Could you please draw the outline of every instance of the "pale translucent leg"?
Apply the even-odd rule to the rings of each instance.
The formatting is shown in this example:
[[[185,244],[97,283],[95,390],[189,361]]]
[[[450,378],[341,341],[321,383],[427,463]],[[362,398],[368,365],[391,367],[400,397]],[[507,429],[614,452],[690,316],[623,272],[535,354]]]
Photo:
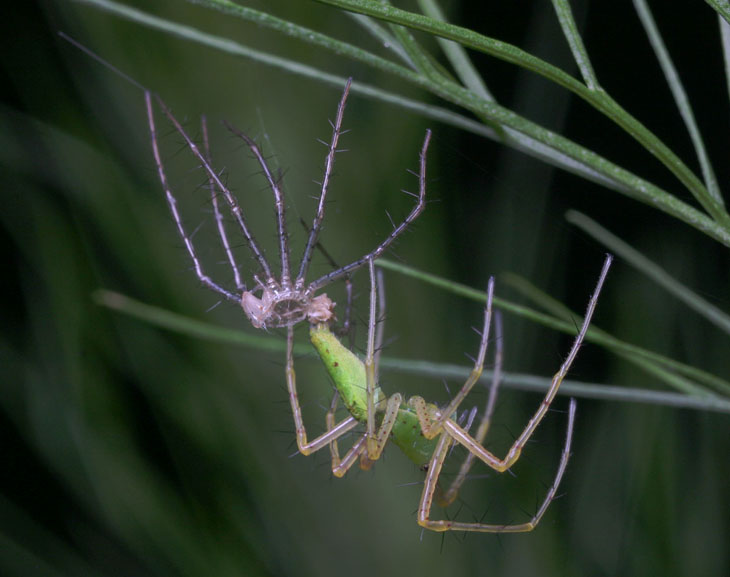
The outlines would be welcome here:
[[[605,260],[594,292],[589,302],[581,328],[565,360],[553,378],[549,388],[539,407],[524,429],[502,459],[498,458],[478,443],[460,427],[452,421],[448,420],[443,422],[443,430],[449,434],[455,440],[463,445],[478,458],[490,467],[497,471],[502,472],[510,468],[518,459],[524,446],[530,438],[539,424],[546,414],[562,383],[577,355],[587,332],[601,290],[612,261],[612,256],[608,254]],[[416,407],[422,426],[430,426],[436,422],[432,415],[428,415],[428,407],[416,399],[416,403],[408,402]]]
[[[516,532],[532,530],[542,516],[553,497],[567,465],[570,449],[575,411],[575,402],[571,400],[568,431],[565,447],[556,479],[546,498],[535,517],[527,523],[511,526],[502,526],[435,521],[429,520],[429,514],[441,469],[449,447],[452,442],[459,442],[473,455],[498,472],[503,472],[509,469],[518,459],[524,446],[546,414],[561,384],[575,359],[586,334],[597,303],[598,298],[612,262],[612,256],[607,254],[594,292],[589,302],[583,323],[567,357],[554,377],[543,401],[520,435],[508,451],[504,458],[500,459],[486,449],[463,429],[450,419],[443,421],[442,434],[430,464],[419,511],[419,523],[432,530],[441,531],[454,529],[493,532]],[[416,405],[422,426],[426,425],[431,426],[436,420],[433,416],[428,414],[428,408],[417,402]]]
[[[375,433],[375,415],[376,411],[375,400],[376,375],[375,372],[375,335],[377,288],[376,276],[374,270],[374,261],[368,258],[368,266],[370,277],[370,291],[367,351],[365,362],[367,406],[367,419],[366,424],[367,446],[367,453],[370,460],[376,460],[377,447],[378,443]]]
[[[160,181],[166,196],[167,202],[180,235],[185,245],[187,251],[192,261],[195,272],[201,283],[234,302],[240,302],[240,296],[232,293],[216,283],[204,272],[201,261],[198,257],[191,238],[185,229],[183,222],[177,207],[177,201],[168,182],[158,145],[154,114],[150,93],[145,90],[145,98],[152,149]],[[204,165],[209,166],[204,157],[199,152],[201,161]],[[212,179],[215,174],[210,168],[209,173]],[[169,111],[164,108],[169,117],[174,119]],[[177,126],[182,127],[175,121]],[[184,138],[188,136],[183,133]]]
[[[496,404],[498,389],[501,381],[503,360],[503,343],[502,320],[500,311],[495,311],[495,359],[491,384],[485,410],[474,437],[479,444],[483,444],[489,429]],[[437,498],[438,504],[442,507],[446,507],[455,500],[461,487],[465,481],[470,470],[477,457],[474,453],[469,451],[456,477],[448,489]]]
[[[396,393],[384,402],[384,411],[381,423],[377,433],[373,430],[372,437],[366,432],[353,445],[342,460],[339,455],[338,439],[357,425],[357,421],[351,415],[336,425],[336,413],[339,397],[339,393],[335,391],[330,407],[326,415],[327,432],[312,441],[308,441],[298,400],[293,362],[293,329],[289,327],[287,335],[287,380],[296,429],[299,451],[306,455],[321,449],[325,444],[329,444],[331,457],[333,474],[340,478],[360,458],[362,469],[369,469],[375,461],[379,459],[397,420],[398,413],[403,401],[402,394]],[[372,418],[374,430],[375,409],[374,394],[379,352],[383,338],[383,323],[376,327],[375,302],[378,297],[376,278],[372,261],[369,261],[371,277],[371,312],[368,330],[369,338],[367,367],[369,362],[372,378],[369,390],[373,391],[371,405],[374,409]],[[385,298],[382,291],[379,295],[380,301],[380,314],[384,316]],[[374,439],[372,452],[367,455],[368,441]],[[377,277],[382,279],[382,274]]]
[[[191,153],[198,159],[210,178],[228,203],[231,214],[243,234],[250,249],[261,268],[268,284],[274,281],[270,266],[252,235],[242,211],[235,197],[222,181],[218,174],[211,166],[196,144],[190,137],[159,96],[155,97],[162,111],[183,139]],[[149,91],[145,91],[145,98],[153,150],[159,176],[174,218],[196,268],[196,272],[200,278],[199,265],[189,243],[189,239],[182,228],[182,222],[176,209],[176,201],[166,180],[157,143],[153,111],[151,102],[152,96]],[[225,291],[216,285],[212,285],[201,277],[202,282],[228,297]],[[240,297],[231,300],[240,300]]]
[[[434,439],[441,431],[444,423],[456,410],[468,395],[482,373],[487,349],[492,312],[492,306],[494,287],[494,278],[490,277],[487,288],[487,298],[485,307],[484,320],[479,349],[473,369],[463,386],[447,406],[436,415],[430,410],[428,405],[422,397],[416,396],[409,399],[408,403],[417,413],[425,438]]]
[[[211,200],[217,227],[222,246],[225,252],[233,273],[236,286],[240,291],[245,291],[246,287],[242,280],[239,267],[234,257],[233,251],[225,227],[223,215],[220,208],[219,195],[213,179],[208,175],[208,182]],[[212,165],[206,116],[201,116],[201,126],[205,158],[210,165]]]
[[[293,360],[293,327],[289,326],[287,330],[287,348],[286,379],[295,426],[297,445],[300,452],[304,455],[309,455],[328,445],[357,426],[358,422],[353,416],[349,416],[329,429],[324,433],[310,442],[304,425],[296,388],[296,379]]]
[[[536,514],[528,522],[517,524],[496,524],[468,523],[449,520],[430,520],[430,512],[442,467],[450,446],[454,441],[445,427],[429,465],[427,476],[418,510],[418,522],[422,527],[435,531],[444,531],[453,530],[498,533],[511,533],[532,531],[538,524],[555,496],[559,485],[566,469],[570,454],[576,407],[576,401],[571,398],[566,439],[558,469],[553,482]]]
[[[317,279],[310,284],[308,290],[314,292],[336,280],[349,274],[360,268],[370,260],[375,260],[380,257],[399,236],[403,233],[425,208],[426,200],[426,157],[431,137],[431,131],[427,130],[419,156],[420,169],[419,176],[419,192],[417,196],[417,203],[403,221],[394,228],[385,240],[369,253],[335,271],[326,274]]]
[[[263,174],[267,180],[274,196],[275,202],[275,208],[277,223],[277,236],[279,245],[279,249],[281,269],[281,275],[279,283],[283,288],[291,288],[290,257],[286,218],[286,206],[283,194],[279,184],[256,142],[250,137],[226,121],[223,122],[226,128],[244,141],[260,166]],[[270,276],[268,282],[271,282]]]
[[[379,378],[379,363],[384,340],[386,305],[386,297],[384,283],[384,275],[382,269],[378,269],[376,274],[377,278],[378,315],[375,339],[374,372],[377,378]]]
[[[339,477],[343,476],[359,457],[361,468],[367,470],[379,459],[387,442],[398,415],[398,411],[402,403],[402,395],[398,393],[390,397],[385,404],[385,410],[382,421],[375,439],[374,447],[371,454],[368,445],[369,436],[367,431],[351,448],[341,461],[337,441],[333,441],[330,445],[333,473]],[[379,361],[384,335],[385,296],[382,271],[378,271],[375,277],[371,260],[369,270],[371,277],[371,313],[368,325],[369,345],[372,337],[373,343],[372,365],[373,383],[369,390],[375,390]],[[334,396],[331,408],[327,415],[327,424],[328,430],[334,427],[337,396]],[[373,313],[373,297],[376,297],[379,304],[378,308],[380,320],[376,323],[376,319]],[[375,413],[377,409],[373,400],[371,404]],[[373,429],[375,415],[373,414]]]
[[[361,469],[368,470],[382,454],[384,448],[388,441],[394,425],[397,420],[398,412],[402,403],[402,394],[396,393],[387,400],[386,407],[380,427],[376,436],[376,450],[372,459],[368,454],[367,449],[368,436],[366,432],[357,440],[342,459],[340,459],[338,445],[336,440],[330,443],[330,448],[333,474],[338,477],[342,477],[359,458]],[[334,415],[328,412],[327,419],[328,430],[335,425]]]
[[[352,79],[348,78],[338,108],[335,120],[332,124],[333,131],[325,163],[325,169],[320,192],[317,212],[313,221],[298,272],[295,286],[300,289],[304,287],[305,279],[314,248],[318,243],[318,239],[324,217],[325,203],[337,151],[338,140],[342,133],[341,128],[347,99]]]

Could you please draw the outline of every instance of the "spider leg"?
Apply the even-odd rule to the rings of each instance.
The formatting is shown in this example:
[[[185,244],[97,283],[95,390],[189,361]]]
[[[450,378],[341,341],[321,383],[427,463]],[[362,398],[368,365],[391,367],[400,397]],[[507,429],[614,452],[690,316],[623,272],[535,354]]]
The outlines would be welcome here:
[[[340,460],[337,441],[333,441],[330,445],[332,460],[332,469],[335,476],[342,477],[360,456],[361,469],[369,469],[375,461],[379,459],[395,424],[403,401],[402,394],[396,393],[387,400],[383,417],[375,441],[374,449],[371,454],[368,444],[368,439],[372,438],[367,432],[353,445],[344,458]],[[371,285],[371,296],[377,292],[377,298],[379,302],[379,308],[378,312],[380,319],[376,329],[372,328],[376,320],[372,314],[369,323],[369,335],[375,332],[372,362],[374,379],[372,388],[374,400],[375,381],[378,374],[380,352],[382,347],[384,333],[385,293],[382,280],[382,271],[377,270],[377,288]],[[329,431],[334,427],[335,413],[338,397],[337,392],[332,401],[331,407],[327,414],[327,426]],[[369,272],[373,273],[372,261]],[[378,410],[372,402],[373,410]],[[375,280],[371,275],[371,283]]]
[[[277,220],[277,229],[279,244],[280,263],[282,268],[281,275],[281,286],[287,288],[291,286],[290,260],[290,254],[286,221],[286,207],[283,195],[279,184],[273,175],[260,149],[253,139],[224,120],[226,128],[244,141],[258,162],[265,176],[274,195]]]
[[[353,295],[353,287],[350,275],[346,275],[344,279],[345,285],[346,302],[344,315],[341,326],[339,328],[339,333],[348,335],[348,339],[351,350],[354,346],[355,334],[355,327],[354,322],[352,319]]]
[[[386,296],[384,284],[384,275],[382,269],[377,269],[377,295],[379,304],[377,326],[375,341],[374,371],[376,376],[379,375],[379,362],[383,346],[386,312]]]
[[[357,461],[361,457],[366,453],[367,443],[367,436],[363,434],[348,451],[340,461],[339,453],[336,448],[332,450],[332,444],[330,445],[332,458],[332,469],[333,475],[339,478],[343,477],[347,472]]]
[[[502,317],[500,311],[495,311],[495,359],[491,384],[489,389],[489,393],[484,413],[475,434],[474,438],[479,444],[483,444],[491,424],[491,418],[494,412],[499,387],[502,375],[503,357],[503,346]],[[457,475],[447,490],[437,499],[441,507],[446,507],[455,500],[461,487],[465,481],[470,470],[476,458],[474,453],[469,451]]]
[[[401,393],[394,393],[387,401],[385,410],[380,427],[375,440],[374,451],[370,451],[368,446],[367,461],[361,463],[361,468],[365,469],[369,469],[373,462],[379,459],[389,439],[393,428],[397,420],[398,415],[403,399]]]
[[[397,226],[393,230],[386,239],[377,246],[373,251],[351,263],[321,277],[310,284],[308,290],[313,292],[340,278],[353,272],[364,265],[370,260],[377,260],[383,253],[407,228],[418,216],[425,207],[426,179],[426,155],[431,137],[431,131],[427,130],[420,154],[419,192],[417,203],[406,218]]]
[[[369,438],[367,432],[363,434],[359,438],[348,451],[344,458],[340,460],[337,442],[333,441],[330,446],[333,474],[337,477],[343,477],[359,457],[361,470],[369,470],[380,457],[389,439],[393,428],[396,422],[402,402],[402,395],[398,393],[390,397],[387,401],[383,419],[376,437],[376,451],[372,457],[368,454],[367,442]],[[334,425],[334,419],[328,412],[328,430]]]
[[[313,251],[318,242],[325,211],[325,203],[337,151],[337,146],[339,138],[342,133],[341,129],[344,112],[352,80],[350,77],[347,82],[338,106],[336,118],[333,126],[333,131],[328,153],[325,162],[325,169],[320,192],[317,211],[312,224],[300,265],[295,285],[299,289],[304,287],[305,278],[311,261]]]
[[[589,302],[582,326],[565,360],[558,371],[553,377],[551,384],[539,407],[522,432],[507,452],[503,459],[498,458],[478,443],[460,427],[451,420],[446,420],[443,424],[443,430],[473,453],[488,466],[499,472],[503,472],[508,469],[519,459],[522,449],[546,414],[562,383],[576,357],[584,339],[597,304],[597,300],[603,285],[612,261],[613,256],[607,255],[594,292]]]
[[[338,477],[343,476],[356,460],[357,455],[350,460],[352,452],[357,444],[364,445],[362,437],[347,453],[344,461],[340,459],[338,443],[337,438],[329,444],[333,474]],[[339,392],[335,390],[332,398],[330,407],[326,415],[326,421],[327,433],[335,428],[336,412],[339,399]]]
[[[370,296],[370,313],[368,325],[368,340],[365,364],[366,380],[367,408],[366,434],[367,440],[367,453],[361,460],[361,468],[369,469],[373,462],[379,459],[397,420],[399,411],[403,402],[403,396],[399,393],[394,394],[385,401],[384,414],[376,436],[375,432],[375,415],[378,408],[382,407],[382,399],[376,407],[376,390],[378,377],[379,361],[384,332],[384,323],[382,319],[377,329],[376,302],[380,296],[379,314],[383,318],[385,310],[385,300],[384,291],[379,289],[378,279],[382,281],[382,274],[375,272],[374,261],[370,258],[368,265],[371,283]]]
[[[174,116],[161,98],[156,96],[157,102],[165,115],[183,138],[191,152],[197,158],[226,200],[233,216],[247,241],[249,247],[260,266],[268,283],[275,283],[270,267],[258,245],[250,232],[243,213],[235,197],[223,183],[218,175],[213,169],[197,146],[185,131],[180,123]],[[152,119],[151,93],[145,92],[148,116],[150,120],[150,129],[154,130],[154,123]],[[166,183],[162,186],[169,190]],[[155,159],[159,158],[158,151]],[[162,165],[158,163],[158,169]],[[156,149],[156,140],[154,145]]]
[[[487,298],[485,308],[483,326],[479,349],[473,369],[462,387],[445,409],[439,411],[439,415],[435,418],[424,399],[418,396],[412,397],[408,402],[410,406],[414,408],[419,418],[423,433],[426,438],[433,439],[440,433],[442,427],[467,396],[481,375],[485,359],[491,322],[494,285],[494,278],[490,277],[487,288]]]
[[[375,367],[375,350],[377,282],[374,267],[374,261],[371,259],[367,259],[370,276],[370,293],[367,350],[365,362],[367,411],[366,432],[368,438],[367,443],[367,449],[368,457],[372,460],[376,459],[375,454],[379,455],[377,439],[375,435],[375,414],[376,410],[375,401],[375,382],[376,378]]]
[[[519,524],[497,524],[467,523],[448,520],[430,520],[430,514],[439,476],[450,446],[452,439],[446,429],[442,434],[429,466],[424,488],[418,510],[418,523],[423,527],[436,531],[443,531],[452,530],[495,533],[511,533],[532,531],[538,524],[554,498],[567,466],[570,455],[576,408],[575,400],[571,399],[566,439],[558,469],[552,484],[536,514],[527,522]]]
[[[242,281],[240,271],[237,263],[234,257],[225,227],[222,212],[221,214],[219,199],[213,179],[208,174],[208,180],[214,214],[220,239],[233,273],[236,286],[240,291],[246,291],[246,286]],[[211,163],[211,158],[206,117],[202,115],[201,120],[201,125],[205,158],[210,165]]]
[[[309,455],[323,448],[354,428],[358,425],[358,421],[351,415],[335,425],[329,426],[326,432],[310,442],[307,437],[297,393],[293,357],[294,330],[292,326],[287,326],[287,346],[286,379],[295,426],[298,449],[304,456]]]
[[[353,287],[350,274],[344,276],[346,299],[345,313],[340,326],[333,328],[333,332],[339,336],[348,335],[349,344],[351,349],[354,347],[354,322],[352,319],[353,293]],[[316,247],[334,270],[340,267],[331,255],[324,247],[320,241],[318,241]],[[300,223],[309,234],[310,229],[306,222],[300,217]]]
[[[159,149],[150,92],[145,90],[145,98],[152,148],[160,182],[165,193],[168,204],[179,233],[186,247],[188,253],[193,263],[196,274],[201,282],[206,286],[222,295],[226,298],[235,302],[240,302],[240,297],[232,293],[216,283],[204,272],[191,239],[184,227],[177,206],[177,201],[169,185],[164,169]]]

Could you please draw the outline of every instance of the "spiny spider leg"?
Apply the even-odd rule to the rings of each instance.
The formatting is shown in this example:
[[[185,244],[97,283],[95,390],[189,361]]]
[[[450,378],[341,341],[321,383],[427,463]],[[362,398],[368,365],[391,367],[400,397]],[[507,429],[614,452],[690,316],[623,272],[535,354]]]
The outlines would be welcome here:
[[[167,201],[180,235],[186,247],[188,253],[193,263],[196,274],[201,282],[206,286],[217,292],[232,301],[238,302],[240,297],[230,292],[216,283],[209,277],[205,274],[190,237],[185,230],[182,220],[177,207],[177,201],[170,188],[163,166],[157,142],[155,123],[151,100],[151,93],[145,90],[145,99],[148,118],[148,125],[151,136],[152,148],[159,178],[166,196]]]
[[[228,203],[230,210],[243,234],[251,251],[262,269],[267,283],[275,283],[270,267],[258,245],[250,232],[245,218],[236,198],[221,180],[218,175],[208,162],[195,143],[188,135],[180,123],[174,116],[164,102],[159,96],[155,96],[159,106],[165,115],[185,141],[189,149],[200,162]],[[149,91],[145,91],[145,99],[153,142],[153,149],[157,150],[156,134],[154,130],[153,112],[151,99],[152,95]],[[161,160],[158,152],[155,157],[158,164],[158,169],[161,173]],[[234,300],[240,301],[240,296]]]
[[[595,310],[598,298],[612,262],[612,256],[607,254],[594,292],[589,302],[581,328],[565,360],[553,378],[550,386],[541,404],[520,435],[514,442],[503,459],[499,459],[479,445],[474,443],[473,439],[454,423],[444,421],[444,429],[457,441],[465,445],[469,451],[476,450],[476,456],[496,470],[501,472],[509,469],[520,456],[522,449],[546,414],[562,383],[576,357],[588,330],[592,316]]]
[[[246,288],[242,281],[240,271],[232,250],[227,234],[224,223],[224,219],[220,209],[219,196],[213,179],[208,174],[208,180],[214,214],[219,235],[222,244],[234,276],[234,281],[238,290],[244,291]],[[203,115],[201,118],[201,125],[205,158],[208,163],[212,165],[206,117]]]
[[[329,322],[334,315],[334,304],[325,294],[315,295],[317,291],[330,282],[348,275],[365,263],[368,257],[377,258],[407,227],[425,206],[425,154],[431,134],[428,130],[421,153],[420,195],[418,205],[402,223],[374,251],[350,264],[305,286],[305,280],[314,247],[317,243],[324,216],[324,209],[339,139],[342,133],[342,120],[351,83],[349,79],[342,95],[333,127],[333,137],[329,147],[317,211],[302,259],[298,266],[296,286],[292,285],[285,202],[279,187],[259,149],[251,139],[239,131],[233,130],[247,142],[266,175],[275,197],[281,270],[281,278],[276,280],[270,265],[252,234],[238,200],[211,166],[207,127],[203,118],[204,153],[195,143],[159,96],[154,97],[163,113],[175,128],[207,174],[219,237],[232,270],[238,295],[215,282],[204,272],[202,263],[193,244],[191,235],[185,230],[173,191],[167,179],[160,152],[152,102],[153,93],[145,87],[65,34],[60,34],[63,38],[143,91],[153,152],[160,181],[176,225],[201,283],[232,301],[239,303],[255,328],[288,327],[305,320],[314,323]],[[248,290],[237,265],[217,198],[216,189],[225,199],[231,213],[261,271],[262,281],[254,274],[255,286]]]
[[[324,217],[326,197],[335,160],[335,155],[337,151],[337,146],[341,132],[342,123],[346,102],[349,94],[352,78],[348,78],[346,85],[339,103],[336,118],[333,126],[333,131],[328,153],[326,158],[324,175],[321,186],[317,211],[311,226],[310,232],[300,265],[296,281],[296,287],[301,290],[304,286],[305,278],[310,264],[314,247],[318,243],[318,239]]]
[[[440,438],[432,459],[429,465],[422,495],[418,510],[418,524],[430,530],[439,531],[451,530],[496,533],[512,533],[532,531],[536,527],[554,498],[566,469],[570,455],[576,408],[576,400],[571,398],[569,407],[566,439],[558,468],[552,484],[536,514],[528,522],[517,524],[498,524],[468,523],[449,520],[431,520],[430,516],[434,495],[438,486],[438,481],[444,461],[454,440],[449,434],[442,434]]]
[[[340,325],[334,329],[339,336],[348,335],[350,348],[354,347],[354,325],[352,321],[353,289],[351,275],[347,273],[344,277],[346,300],[345,312]],[[340,267],[331,255],[324,247],[320,241],[317,241],[315,247],[327,261],[334,271]],[[300,222],[308,234],[310,230],[304,219],[300,218]]]
[[[257,160],[267,180],[275,198],[275,211],[276,209],[280,260],[282,270],[280,284],[282,289],[287,289],[291,288],[291,277],[289,260],[290,256],[286,219],[286,210],[284,198],[279,185],[277,181],[274,177],[260,149],[253,139],[224,120],[226,128],[245,142]]]
[[[522,432],[507,452],[504,458],[500,459],[486,449],[453,421],[449,419],[443,420],[439,441],[428,468],[428,473],[418,512],[418,522],[422,526],[435,531],[462,530],[488,532],[519,532],[532,530],[554,496],[565,469],[569,455],[575,411],[575,401],[570,401],[569,422],[566,444],[556,478],[546,498],[535,517],[529,522],[517,525],[492,525],[477,523],[457,523],[447,520],[434,521],[429,518],[433,498],[441,468],[451,443],[458,442],[487,465],[498,472],[505,472],[519,459],[522,449],[546,414],[560,386],[576,357],[584,339],[597,304],[598,298],[612,262],[612,255],[607,255],[594,291],[589,302],[582,326],[565,360],[553,378],[550,386],[539,407]],[[419,415],[419,421],[424,434],[427,427],[433,427],[435,421],[431,418],[430,411],[419,406],[422,400],[414,405]]]
[[[376,408],[375,397],[376,378],[375,365],[375,331],[368,329],[367,352],[365,361],[366,381],[367,417],[366,423],[367,445],[367,454],[369,460],[375,461],[379,453],[378,448],[378,441],[375,435],[375,412]],[[374,263],[372,259],[368,259],[368,265],[371,282],[371,286],[369,308],[369,323],[374,324],[376,316],[376,304],[377,297],[376,282],[376,278],[374,270]]]
[[[351,82],[349,79],[339,103],[327,156],[317,209],[295,280],[291,276],[291,260],[286,218],[285,198],[260,149],[251,137],[226,123],[226,127],[245,142],[258,162],[267,180],[275,199],[281,274],[279,280],[273,275],[271,266],[251,233],[243,211],[236,198],[211,165],[209,152],[207,127],[203,123],[204,153],[195,143],[159,96],[155,97],[162,111],[184,140],[187,146],[207,173],[219,236],[234,276],[236,287],[241,293],[237,295],[218,284],[203,272],[201,262],[194,249],[191,237],[184,229],[174,196],[165,176],[157,139],[152,108],[152,93],[145,89],[145,98],[154,154],[161,182],[178,229],[192,259],[197,276],[204,284],[233,301],[238,301],[254,327],[266,329],[272,327],[288,327],[305,320],[314,323],[328,322],[333,318],[335,303],[324,294],[316,294],[319,289],[340,278],[347,277],[369,259],[379,257],[422,211],[425,205],[426,171],[426,151],[432,134],[428,130],[420,154],[419,196],[417,204],[406,218],[369,254],[306,285],[306,275],[322,228],[328,191],[330,186],[338,143],[342,134],[342,122]],[[262,272],[261,280],[254,274],[255,285],[248,289],[242,280],[226,230],[216,193],[222,194],[234,219]],[[348,300],[352,293],[348,285]]]
[[[418,202],[406,218],[391,232],[387,238],[376,247],[373,251],[349,264],[327,274],[310,283],[308,290],[313,292],[342,277],[351,273],[365,264],[370,260],[377,260],[383,253],[407,228],[418,216],[425,207],[426,181],[426,156],[431,137],[431,131],[427,130],[419,156],[420,169],[419,174],[419,187]]]
[[[343,476],[356,461],[359,455],[361,469],[367,470],[375,463],[367,455],[367,447],[368,433],[355,442],[346,455],[344,459],[340,460],[337,442],[331,443],[330,448],[334,474],[339,477]],[[382,269],[377,271],[377,283],[378,315],[374,346],[375,350],[373,362],[375,378],[379,373],[379,362],[382,349],[384,336],[386,301]],[[328,431],[334,427],[335,420],[334,416],[339,398],[339,394],[336,389],[326,421]],[[368,324],[377,322],[372,317]],[[403,399],[399,395],[398,402]]]
[[[375,346],[374,367],[375,375],[379,375],[379,366],[380,358],[383,347],[386,315],[386,298],[384,282],[384,275],[382,269],[377,269],[377,297],[379,302],[377,324],[375,340]]]
[[[294,339],[294,327],[290,325],[287,329],[287,346],[286,379],[295,426],[298,449],[305,456],[317,451],[336,440],[341,436],[348,432],[358,425],[357,419],[352,414],[336,425],[329,426],[326,432],[310,442],[308,438],[303,420],[296,387],[296,377],[294,367],[294,357],[293,353]],[[331,414],[334,422],[334,411],[332,407],[327,415]]]
[[[365,420],[367,427],[369,410],[376,411],[381,415],[377,433],[373,424],[372,432],[366,430],[347,452],[344,458],[340,459],[337,442],[330,443],[333,475],[342,477],[360,457],[360,469],[367,470],[379,459],[398,422],[405,407],[402,394],[398,393],[386,398],[377,382],[379,359],[384,334],[385,296],[382,286],[382,275],[380,270],[376,276],[373,259],[368,259],[368,265],[371,283],[370,294],[370,314],[368,324],[368,352],[364,363],[352,355],[358,370],[349,374],[354,378],[346,378],[344,389],[346,393],[350,387],[363,406],[358,409],[352,408],[359,403],[353,400],[347,409],[352,413],[359,415],[358,420]],[[334,413],[338,398],[334,398],[327,416],[327,432],[334,430]],[[328,349],[343,347],[337,340],[326,339]],[[335,365],[343,364],[347,356],[337,353]],[[379,323],[375,311],[377,299],[380,299],[379,310]],[[365,380],[365,391],[363,395],[362,384]],[[340,388],[336,378],[335,384]],[[412,423],[417,425],[416,421],[412,419]],[[373,447],[372,452],[368,445]]]
[[[476,442],[482,445],[491,425],[491,419],[495,409],[498,391],[502,376],[503,356],[503,341],[502,316],[500,311],[494,311],[495,333],[494,339],[495,343],[494,366],[485,410],[474,436]],[[439,506],[446,507],[455,500],[461,487],[465,481],[475,461],[476,457],[472,452],[468,452],[466,457],[460,468],[458,473],[447,490],[436,495]]]
[[[422,397],[418,396],[411,397],[408,402],[409,406],[413,408],[419,416],[422,432],[426,438],[432,439],[441,433],[442,428],[445,423],[458,408],[468,395],[473,387],[480,377],[482,372],[486,353],[491,319],[492,303],[492,298],[494,287],[494,277],[489,278],[487,290],[487,302],[481,341],[476,361],[473,369],[462,387],[446,408],[440,410],[438,415],[434,417],[433,412],[429,410],[428,404]]]

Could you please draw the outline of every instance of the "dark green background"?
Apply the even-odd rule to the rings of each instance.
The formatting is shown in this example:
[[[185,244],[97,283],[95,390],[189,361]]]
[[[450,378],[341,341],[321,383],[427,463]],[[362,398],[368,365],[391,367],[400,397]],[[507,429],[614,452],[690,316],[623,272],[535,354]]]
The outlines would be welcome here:
[[[167,210],[151,157],[141,92],[56,37],[62,29],[162,96],[195,133],[201,112],[210,120],[216,166],[225,169],[262,243],[274,254],[273,201],[249,156],[219,123],[224,119],[256,136],[266,132],[286,179],[295,248],[302,245],[295,214],[311,218],[325,151],[339,90],[153,32],[71,2],[16,3],[4,23],[1,171],[2,335],[0,342],[0,435],[3,454],[0,487],[0,573],[11,576],[122,575],[728,575],[730,446],[727,415],[609,402],[580,400],[573,456],[560,493],[538,530],[525,536],[423,534],[414,520],[423,475],[392,448],[371,472],[352,471],[344,480],[332,480],[326,455],[296,456],[281,353],[265,353],[164,332],[94,304],[93,292],[101,287],[214,324],[254,332],[237,308],[200,289]],[[429,206],[391,254],[415,267],[479,288],[496,273],[498,295],[520,299],[498,279],[505,270],[520,274],[576,310],[583,309],[600,268],[604,250],[562,219],[568,207],[585,212],[633,244],[703,296],[728,309],[728,249],[645,206],[453,128],[431,123],[434,136],[429,158]],[[427,123],[417,116],[353,95],[346,110],[344,152],[339,158],[322,242],[342,264],[370,249],[391,229],[386,211],[398,220],[412,203],[399,189],[416,190],[413,170]],[[606,88],[694,167],[692,149],[631,7],[573,2],[598,74]],[[621,338],[728,378],[728,335],[721,334],[619,260],[611,272],[595,322]],[[474,61],[501,102],[683,196],[682,188],[646,152],[598,115],[539,78],[478,55]],[[728,100],[715,17],[705,4],[686,2],[655,14],[694,104],[722,187],[728,183]],[[464,353],[474,352],[481,307],[388,272],[388,355],[469,365]],[[510,476],[478,469],[451,514],[501,523],[529,519],[553,475],[564,437],[565,414],[552,411]],[[453,3],[450,19],[524,48],[572,71],[570,57],[548,2]],[[428,98],[369,69],[186,3],[137,2],[156,14],[400,93]],[[505,320],[506,370],[548,376],[558,367],[570,339],[508,316]],[[168,125],[160,129],[172,182],[192,230],[211,216],[200,174]],[[313,3],[288,1],[251,4],[372,49],[375,45],[347,17]],[[577,379],[643,388],[657,384],[594,346],[585,346],[572,374]],[[500,399],[489,448],[501,453],[540,401],[537,395],[505,390]],[[302,400],[313,432],[322,426],[331,386],[313,358],[297,361]],[[382,387],[443,402],[449,396],[441,382],[383,373]],[[227,281],[207,223],[195,236],[213,276]],[[359,342],[363,336],[367,275],[355,274]],[[328,270],[320,258],[313,274]]]

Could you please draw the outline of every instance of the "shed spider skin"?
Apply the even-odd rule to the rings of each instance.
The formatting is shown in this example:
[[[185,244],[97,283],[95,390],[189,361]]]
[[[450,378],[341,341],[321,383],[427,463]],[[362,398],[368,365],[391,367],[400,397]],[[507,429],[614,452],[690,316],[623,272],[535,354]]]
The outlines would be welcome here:
[[[153,153],[159,178],[175,223],[201,283],[231,301],[239,303],[252,325],[260,329],[290,327],[307,320],[311,323],[327,322],[333,318],[335,304],[324,294],[316,295],[318,291],[334,281],[350,275],[370,260],[379,258],[424,210],[426,199],[426,156],[432,133],[427,130],[420,152],[419,190],[416,203],[408,215],[371,252],[308,283],[306,279],[313,252],[318,243],[339,140],[342,134],[342,122],[351,83],[348,79],[338,106],[324,167],[324,176],[318,198],[317,210],[310,227],[307,241],[295,278],[291,272],[291,261],[286,218],[286,207],[282,191],[259,147],[252,138],[229,124],[226,128],[243,140],[257,161],[274,196],[276,216],[278,246],[281,269],[278,279],[251,232],[244,213],[236,197],[221,179],[219,173],[212,167],[209,151],[206,121],[202,120],[203,147],[202,151],[171,112],[162,99],[145,89],[146,108]],[[153,104],[153,97],[164,114],[184,140],[187,147],[200,163],[208,176],[211,202],[218,226],[218,233],[234,277],[237,291],[230,291],[209,277],[204,270],[189,233],[185,229],[177,205],[177,201],[168,181],[159,149]],[[242,280],[223,221],[219,198],[223,198],[234,221],[260,268],[261,278],[254,276],[254,286],[248,286]]]

